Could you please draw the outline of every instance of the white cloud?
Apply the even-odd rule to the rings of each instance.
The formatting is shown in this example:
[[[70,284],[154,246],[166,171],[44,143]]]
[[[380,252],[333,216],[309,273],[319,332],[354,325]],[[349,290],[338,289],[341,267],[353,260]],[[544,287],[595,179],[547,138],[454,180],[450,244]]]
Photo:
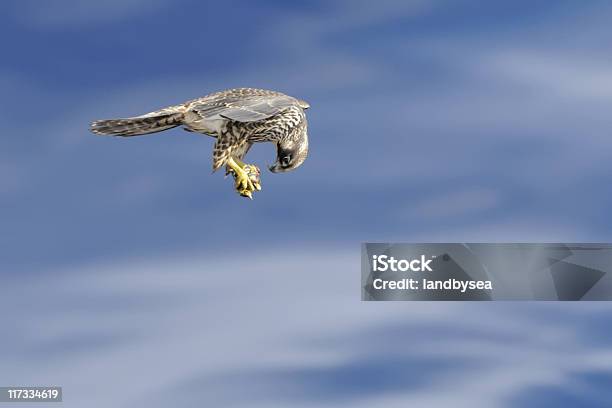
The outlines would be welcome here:
[[[468,223],[464,222],[461,227],[433,229],[429,228],[415,234],[415,239],[424,242],[579,242],[584,241],[589,242],[606,241],[605,237],[596,235],[593,231],[586,229],[564,216],[562,217],[548,214],[534,215],[509,214],[490,221],[484,221],[473,220]]]
[[[508,50],[492,56],[489,67],[506,78],[514,82],[516,86],[523,86],[526,92],[545,93],[552,98],[562,98],[566,100],[572,100],[574,107],[577,100],[590,100],[596,103],[602,103],[612,101],[612,60],[607,55],[579,54],[573,54],[564,51],[551,52],[547,50]]]
[[[500,199],[499,195],[496,191],[488,189],[481,189],[475,188],[439,194],[428,197],[426,199],[419,201],[413,206],[411,213],[416,216],[433,217],[442,217],[459,216],[488,210],[498,205]]]
[[[454,359],[463,375],[450,378],[440,374],[416,389],[373,393],[351,402],[351,406],[449,406],[468,406],[477,393],[482,407],[502,407],[507,398],[542,384],[564,384],[571,389],[571,376],[574,372],[609,369],[603,362],[610,353],[583,343],[573,323],[595,310],[590,305],[532,304],[402,303],[368,303],[359,301],[359,248],[306,248],[284,247],[273,251],[218,253],[178,253],[171,256],[153,255],[150,259],[106,261],[49,273],[40,278],[6,282],[0,306],[13,312],[5,326],[4,351],[0,384],[61,384],[69,406],[131,406],[137,401],[150,407],[164,406],[164,397],[195,380],[192,398],[205,405],[242,406],[240,395],[248,397],[248,406],[280,406],[287,401],[268,391],[250,396],[248,390],[264,381],[268,373],[310,369],[331,370],[362,359],[408,357]],[[311,398],[307,394],[292,402],[292,406],[333,406],[326,398]],[[299,389],[303,384],[289,374],[286,380]],[[461,366],[472,359],[476,365]],[[386,338],[384,345],[375,339]],[[398,328],[413,336],[402,335]],[[413,375],[427,375],[427,370]]]

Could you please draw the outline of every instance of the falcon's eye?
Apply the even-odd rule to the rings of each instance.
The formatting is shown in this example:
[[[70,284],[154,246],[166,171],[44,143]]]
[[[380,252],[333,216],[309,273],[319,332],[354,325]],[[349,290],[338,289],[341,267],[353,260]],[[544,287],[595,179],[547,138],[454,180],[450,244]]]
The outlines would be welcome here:
[[[289,166],[291,162],[291,155],[287,155],[281,159],[281,165],[284,166]]]

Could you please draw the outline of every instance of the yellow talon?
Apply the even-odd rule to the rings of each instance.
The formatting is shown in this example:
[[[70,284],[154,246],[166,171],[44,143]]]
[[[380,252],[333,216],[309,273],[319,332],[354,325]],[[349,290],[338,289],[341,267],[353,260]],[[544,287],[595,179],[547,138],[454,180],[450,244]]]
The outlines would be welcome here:
[[[247,189],[253,191],[254,189],[253,185],[251,181],[247,172],[239,165],[235,162],[233,158],[231,158],[227,161],[227,165],[233,170],[235,176],[236,182],[236,189]]]
[[[228,174],[233,174],[235,181],[235,188],[239,195],[253,199],[252,194],[255,191],[261,191],[260,176],[260,170],[254,165],[245,164],[238,159],[230,158],[227,162],[227,166],[226,170]]]

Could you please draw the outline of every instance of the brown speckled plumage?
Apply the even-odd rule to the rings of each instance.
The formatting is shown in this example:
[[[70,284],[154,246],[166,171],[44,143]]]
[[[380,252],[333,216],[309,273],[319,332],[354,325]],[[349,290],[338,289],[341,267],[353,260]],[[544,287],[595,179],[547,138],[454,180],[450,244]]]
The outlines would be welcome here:
[[[179,126],[184,126],[185,130],[206,134],[216,137],[213,153],[213,171],[226,164],[229,158],[242,159],[253,143],[264,142],[274,142],[277,146],[277,165],[270,169],[276,172],[293,170],[303,163],[308,153],[307,121],[305,111],[309,106],[306,102],[278,92],[268,90],[249,88],[236,88],[210,94],[206,96],[162,109],[137,117],[95,121],[91,125],[91,131],[97,134],[121,136],[133,136],[153,133]]]

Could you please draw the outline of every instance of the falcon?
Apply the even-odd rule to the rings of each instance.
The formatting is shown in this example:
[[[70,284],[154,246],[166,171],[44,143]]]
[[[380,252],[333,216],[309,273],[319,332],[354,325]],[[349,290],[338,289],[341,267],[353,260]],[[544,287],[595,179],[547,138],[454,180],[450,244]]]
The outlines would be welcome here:
[[[273,173],[287,172],[295,169],[303,163],[308,153],[307,119],[304,111],[310,107],[307,102],[275,91],[251,88],[237,88],[218,92],[177,105],[171,106],[139,116],[119,119],[98,120],[91,123],[90,130],[96,134],[128,137],[155,133],[181,126],[187,131],[205,134],[216,138],[212,156],[213,172],[226,165],[226,174],[232,174],[235,180],[235,189],[240,195],[252,199],[253,192],[261,190],[260,171],[257,166],[244,163],[243,160],[253,143],[270,142],[276,144],[276,161],[269,169]]]

